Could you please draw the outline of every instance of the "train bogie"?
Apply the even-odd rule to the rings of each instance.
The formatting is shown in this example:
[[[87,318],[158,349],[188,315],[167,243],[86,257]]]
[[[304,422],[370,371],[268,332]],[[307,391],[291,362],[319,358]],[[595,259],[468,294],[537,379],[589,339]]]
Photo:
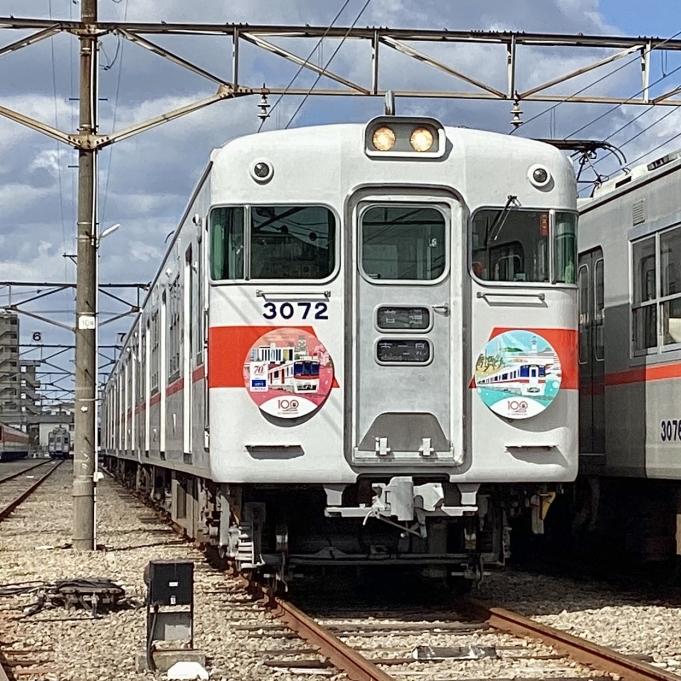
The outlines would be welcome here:
[[[477,575],[481,563],[502,563],[508,548],[508,527],[513,516],[527,510],[539,532],[551,490],[575,478],[577,465],[576,250],[575,181],[570,165],[558,150],[538,142],[461,129],[446,129],[432,119],[385,117],[368,123],[273,132],[235,140],[215,151],[106,388],[103,409],[103,450],[113,466],[169,505],[177,521],[220,546],[243,567],[285,571],[323,565],[394,563]]]

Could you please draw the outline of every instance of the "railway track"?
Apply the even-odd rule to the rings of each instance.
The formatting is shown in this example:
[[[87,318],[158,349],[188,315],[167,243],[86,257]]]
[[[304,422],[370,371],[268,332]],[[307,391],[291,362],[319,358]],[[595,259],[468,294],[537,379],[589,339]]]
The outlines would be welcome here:
[[[479,661],[488,660],[487,666],[477,678],[505,678],[522,679],[524,670],[533,679],[540,672],[544,677],[563,681],[601,677],[635,681],[679,681],[679,676],[637,659],[545,625],[502,608],[493,607],[472,599],[458,599],[452,610],[388,611],[377,617],[374,611],[312,616],[287,600],[274,595],[266,588],[250,583],[247,589],[259,597],[274,617],[308,644],[307,649],[292,644],[275,622],[268,628],[259,623],[241,626],[248,634],[266,635],[289,642],[288,646],[268,651],[273,655],[264,663],[279,670],[321,672],[335,668],[354,681],[394,681],[411,677],[440,680],[461,678],[461,672],[474,672]]]
[[[6,469],[7,465],[13,468],[17,467],[17,470],[1,477],[0,478],[0,485],[11,481],[45,465],[51,462],[50,458],[35,464],[26,461],[18,462],[11,462],[3,465],[1,469]]]
[[[43,475],[36,480],[34,476],[26,476],[28,472],[37,468],[45,464],[38,464],[22,471],[3,478],[0,482],[0,523],[4,520],[39,488],[45,480],[51,476],[59,467],[64,462],[58,462],[53,464]]]
[[[259,583],[239,577],[239,588],[228,588],[224,611],[231,614],[230,625],[248,639],[258,639],[258,650],[265,666],[279,673],[312,675],[329,676],[340,672],[353,681],[402,681],[414,678],[438,681],[487,681],[491,679],[522,681],[549,679],[553,681],[585,681],[599,678],[627,681],[681,681],[681,677],[644,661],[641,656],[630,656],[548,626],[508,610],[468,598],[450,599],[447,606],[434,608],[417,606],[395,607],[400,597],[390,599],[391,606],[362,610],[362,597],[345,597],[341,602],[350,603],[349,607],[329,606],[330,597],[321,606],[318,598],[311,604],[295,604]],[[272,646],[262,653],[262,641],[272,642]],[[152,506],[148,499],[136,495],[146,506]],[[168,519],[166,512],[154,506],[161,515]],[[170,523],[176,531],[183,531],[176,524]]]
[[[56,463],[48,460],[22,469],[0,479],[0,523],[5,520],[23,503],[58,469],[62,462]],[[0,652],[0,681],[11,681],[17,678],[17,674],[12,671],[12,664],[1,650]],[[27,474],[49,463],[53,463],[41,477],[35,479],[35,476]]]

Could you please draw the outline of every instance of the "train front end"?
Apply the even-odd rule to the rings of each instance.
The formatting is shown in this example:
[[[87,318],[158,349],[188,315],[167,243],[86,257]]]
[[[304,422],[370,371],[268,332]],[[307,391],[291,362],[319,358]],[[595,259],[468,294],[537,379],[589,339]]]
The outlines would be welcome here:
[[[541,533],[546,510],[562,483],[574,480],[577,468],[576,245],[576,187],[571,165],[559,151],[542,143],[480,131],[445,128],[434,119],[389,116],[361,125],[340,125],[268,133],[233,141],[213,155],[209,233],[210,282],[208,347],[210,472],[217,485],[218,543],[243,569],[259,569],[287,579],[291,574],[326,566],[413,566],[431,575],[479,578],[485,565],[503,563],[507,553],[512,517],[526,512],[534,530]]]

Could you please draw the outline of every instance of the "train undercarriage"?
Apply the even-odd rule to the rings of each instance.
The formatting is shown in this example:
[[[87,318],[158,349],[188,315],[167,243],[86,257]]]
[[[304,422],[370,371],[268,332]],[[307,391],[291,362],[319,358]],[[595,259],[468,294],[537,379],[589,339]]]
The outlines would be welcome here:
[[[557,492],[547,486],[465,485],[400,476],[383,479],[361,479],[357,484],[344,486],[300,485],[225,485],[157,466],[106,456],[105,468],[129,487],[150,499],[194,540],[217,548],[222,556],[234,562],[237,568],[284,584],[332,568],[364,568],[383,567],[413,569],[423,577],[455,584],[479,582],[487,570],[503,566],[510,556],[511,531],[515,521],[525,518],[535,533],[542,534],[546,513]]]

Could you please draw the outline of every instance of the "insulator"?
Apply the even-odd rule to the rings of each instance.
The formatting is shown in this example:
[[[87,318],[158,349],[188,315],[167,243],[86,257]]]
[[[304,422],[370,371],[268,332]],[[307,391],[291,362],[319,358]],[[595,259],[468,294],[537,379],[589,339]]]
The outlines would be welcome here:
[[[261,109],[257,116],[263,121],[270,117],[269,111],[270,105],[268,102],[267,96],[264,92],[261,94],[261,98],[258,104],[258,108]],[[263,88],[266,86],[263,84]]]

